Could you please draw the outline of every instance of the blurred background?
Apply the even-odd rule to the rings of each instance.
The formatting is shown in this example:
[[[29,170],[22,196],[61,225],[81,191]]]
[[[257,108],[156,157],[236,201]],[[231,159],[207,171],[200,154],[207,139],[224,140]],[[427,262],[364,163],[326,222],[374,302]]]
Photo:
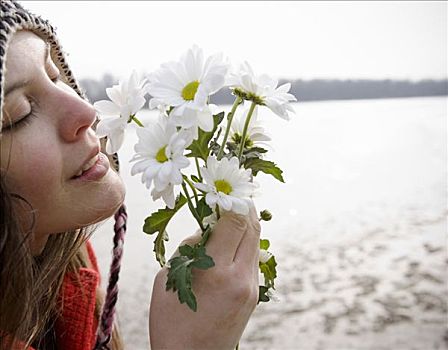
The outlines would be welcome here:
[[[273,214],[273,221],[263,223],[262,236],[269,239],[278,264],[276,301],[258,306],[241,340],[241,349],[448,349],[447,307],[447,94],[447,2],[280,2],[258,1],[243,2],[21,1],[25,7],[49,20],[56,27],[72,68],[92,101],[106,98],[104,90],[135,69],[143,74],[153,72],[163,62],[175,60],[194,43],[210,54],[222,51],[236,65],[247,60],[258,74],[265,73],[292,84],[292,92],[300,102],[293,104],[296,114],[288,123],[265,109],[258,114],[272,138],[270,156],[284,171],[285,185],[260,174],[261,193],[255,200],[258,210],[269,209]],[[120,282],[119,319],[128,349],[145,349],[149,347],[147,325],[152,280],[159,267],[153,256],[153,238],[142,233],[144,218],[164,205],[154,202],[137,177],[130,177],[130,160],[136,140],[135,131],[130,130],[125,146],[120,150],[121,172],[127,187],[129,222]],[[93,237],[105,284],[107,276],[112,244],[112,222],[107,220]],[[167,256],[171,255],[179,242],[197,229],[186,209],[168,227]],[[233,101],[228,91],[222,90],[213,100],[228,110]],[[138,117],[145,121],[155,118],[155,113],[144,109]]]

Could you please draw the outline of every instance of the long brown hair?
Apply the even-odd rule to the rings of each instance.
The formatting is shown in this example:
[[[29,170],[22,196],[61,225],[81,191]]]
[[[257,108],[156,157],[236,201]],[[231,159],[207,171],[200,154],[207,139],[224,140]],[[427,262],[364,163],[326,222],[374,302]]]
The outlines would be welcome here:
[[[17,207],[28,207],[28,214],[34,217],[34,213],[25,198],[8,192],[4,182],[4,175],[3,170],[0,174],[0,206],[1,210],[0,223],[0,349],[17,349],[19,345],[23,343],[25,347],[34,346],[40,350],[56,348],[54,344],[48,341],[49,329],[60,312],[57,301],[65,274],[69,271],[77,272],[79,268],[88,266],[88,256],[86,250],[85,243],[96,227],[90,227],[51,235],[42,253],[35,258],[31,253],[29,243],[33,233],[32,228],[24,229],[18,220]],[[124,349],[117,327],[114,327],[111,344],[113,350],[118,350]],[[95,313],[98,319],[104,297],[101,290],[97,289]]]

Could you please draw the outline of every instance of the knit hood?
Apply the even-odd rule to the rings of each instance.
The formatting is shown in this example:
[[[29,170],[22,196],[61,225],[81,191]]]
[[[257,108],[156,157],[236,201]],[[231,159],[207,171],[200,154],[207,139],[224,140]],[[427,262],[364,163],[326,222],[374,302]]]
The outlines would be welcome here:
[[[88,100],[85,94],[73,74],[66,60],[66,56],[57,37],[55,29],[48,21],[43,19],[39,16],[32,14],[15,1],[11,0],[0,0],[0,15],[1,19],[0,34],[0,120],[3,121],[4,90],[5,84],[6,62],[6,57],[9,43],[16,31],[25,30],[31,31],[50,44],[50,55],[60,72],[61,80],[69,86],[83,99]],[[116,153],[113,155],[108,155],[111,165],[118,171],[119,167],[118,157]],[[106,154],[105,149],[106,139],[101,139],[102,151]],[[94,129],[97,123],[95,122]]]

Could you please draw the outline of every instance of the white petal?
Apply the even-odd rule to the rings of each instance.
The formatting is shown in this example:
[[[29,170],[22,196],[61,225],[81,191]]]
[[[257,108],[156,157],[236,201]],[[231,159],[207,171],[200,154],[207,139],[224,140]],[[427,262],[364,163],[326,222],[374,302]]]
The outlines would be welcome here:
[[[207,132],[209,132],[213,130],[214,122],[213,115],[208,111],[199,111],[197,114],[197,122],[199,127],[203,130]]]
[[[151,160],[147,159],[144,159],[134,164],[131,170],[131,175],[133,176],[137,174],[142,172],[151,165]]]
[[[106,152],[109,154],[113,154],[117,152],[121,147],[123,143],[124,139],[125,129],[118,128],[118,129],[113,130],[111,134],[108,136],[108,140],[106,144]]]
[[[182,182],[182,176],[181,172],[177,170],[173,170],[171,173],[170,183],[174,184],[175,185],[180,185]]]
[[[217,158],[213,157],[214,156],[209,156],[207,159],[207,169],[209,169],[211,176],[215,175],[216,173],[217,168],[218,164]],[[223,159],[225,159],[224,157]]]
[[[210,190],[210,186],[202,183],[193,183],[196,188],[200,190],[205,192],[209,192]]]
[[[132,102],[130,106],[132,116],[133,115],[135,115],[144,105],[146,101],[144,97],[142,96],[136,96],[133,100],[132,98]]]
[[[184,156],[178,156],[174,158],[173,157],[173,161],[178,169],[182,169],[188,167],[190,164],[190,162],[188,158]]]
[[[218,90],[222,88],[225,82],[225,77],[222,75],[214,74],[208,76],[207,79],[203,84],[205,88],[209,95],[216,93]]]
[[[187,129],[197,126],[197,123],[198,111],[185,105],[184,106],[172,111],[173,115],[173,120],[176,124],[177,125]]]
[[[173,190],[173,186],[169,186],[169,188],[165,191],[162,193],[162,197],[165,202],[170,209],[173,209],[175,206],[175,199]]]
[[[209,172],[209,171],[210,170],[205,167],[201,167],[200,170],[201,175],[203,179],[206,183],[211,184],[213,183],[213,179]]]
[[[218,204],[220,207],[227,211],[231,210],[232,206],[232,202],[230,198],[228,198],[228,196],[224,194],[220,193],[219,195]]]
[[[121,106],[124,104],[125,104],[125,98],[126,97],[122,96],[121,90],[122,90],[120,85],[114,85],[114,86],[110,88],[106,88],[106,92],[107,96],[111,99],[111,101],[115,103],[116,105]]]
[[[146,168],[143,174],[144,174],[144,177],[145,181],[150,182],[151,182],[154,177],[156,176],[160,169],[160,165],[156,164]]]
[[[238,214],[245,215],[247,215],[249,212],[249,208],[247,202],[239,198],[233,197],[232,198],[232,211],[233,211]]]
[[[111,116],[115,116],[119,115],[120,109],[117,105],[110,101],[106,100],[102,100],[94,103],[93,105],[95,109],[100,115]]]
[[[275,88],[278,84],[278,80],[269,76],[265,74],[263,74],[259,76],[257,80],[257,84],[262,87],[269,86],[267,87]]]
[[[214,208],[218,199],[218,195],[213,192],[208,192],[206,196],[206,203],[212,208]]]
[[[163,191],[169,183],[167,177],[164,177],[160,176],[160,170],[159,173],[155,176],[153,180],[154,182],[154,186],[157,191]]]

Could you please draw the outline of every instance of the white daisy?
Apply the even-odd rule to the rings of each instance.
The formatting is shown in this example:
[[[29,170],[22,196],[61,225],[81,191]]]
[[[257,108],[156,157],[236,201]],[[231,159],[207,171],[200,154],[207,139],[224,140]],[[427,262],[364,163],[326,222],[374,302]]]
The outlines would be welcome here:
[[[249,64],[246,62],[240,66],[240,72],[230,74],[227,83],[231,88],[243,94],[248,99],[254,101],[258,104],[265,105],[282,118],[288,120],[289,116],[288,112],[295,113],[294,109],[288,103],[298,100],[292,94],[288,93],[292,84],[287,83],[277,87],[278,83],[277,79],[272,78],[265,74],[256,76]]]
[[[239,159],[233,156],[229,161],[226,157],[219,161],[214,157],[208,157],[206,167],[201,168],[201,175],[206,183],[194,183],[195,187],[206,193],[206,202],[212,209],[217,205],[222,209],[244,215],[248,214],[252,196],[256,187],[251,181],[251,170],[239,169]]]
[[[215,93],[224,86],[227,73],[230,65],[224,61],[222,54],[218,54],[208,57],[204,63],[203,51],[199,47],[194,46],[181,57],[179,62],[169,62],[161,65],[160,69],[153,73],[150,77],[150,83],[146,90],[154,97],[150,101],[150,106],[153,108],[161,104],[173,107],[169,115],[177,125],[187,129],[194,127],[199,127],[205,131],[211,131],[213,127],[213,112],[207,104],[209,96]]]
[[[157,124],[142,128],[136,130],[139,139],[138,143],[134,147],[136,154],[130,161],[136,161],[131,170],[132,175],[142,173],[141,181],[149,189],[153,183],[154,187],[152,194],[154,200],[162,197],[170,208],[174,207],[174,201],[167,198],[174,198],[172,186],[182,184],[182,178],[181,169],[188,167],[190,163],[187,157],[183,155],[185,148],[189,146],[184,138],[177,132],[176,128],[173,124],[169,123],[166,117],[160,116]]]
[[[157,191],[155,187],[151,192],[151,195],[154,201],[162,197],[163,200],[169,208],[173,209],[175,206],[174,185],[170,184],[167,187],[161,191]]]
[[[99,114],[101,119],[96,127],[96,135],[101,138],[107,136],[106,152],[110,154],[116,153],[123,143],[126,126],[130,121],[130,117],[135,115],[141,109],[145,103],[146,85],[146,80],[139,78],[135,70],[129,78],[110,88],[106,88],[106,93],[110,100],[102,100],[94,103],[94,107]],[[101,118],[105,116],[110,118]]]
[[[271,141],[271,138],[267,134],[264,129],[261,122],[258,121],[258,106],[256,106],[251,117],[246,134],[246,138],[245,147],[249,148],[258,145],[270,146],[265,141]],[[234,143],[239,144],[241,143],[244,126],[248,112],[249,112],[249,108],[245,108],[244,110],[237,110],[231,124],[230,138]]]

